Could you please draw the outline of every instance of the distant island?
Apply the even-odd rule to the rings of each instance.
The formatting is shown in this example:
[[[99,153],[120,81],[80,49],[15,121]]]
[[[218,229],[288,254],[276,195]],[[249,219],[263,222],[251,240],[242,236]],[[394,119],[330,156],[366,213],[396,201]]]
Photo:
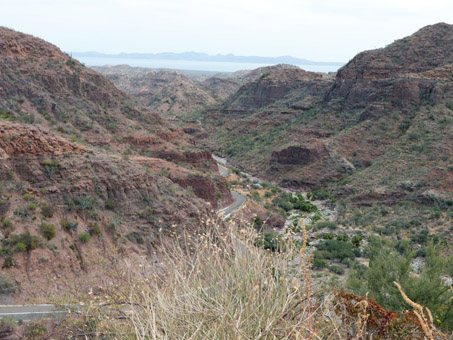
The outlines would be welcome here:
[[[130,53],[106,54],[93,51],[87,52],[71,52],[70,54],[75,58],[98,58],[139,59],[162,60],[175,60],[194,61],[217,62],[250,63],[275,64],[279,64],[283,63],[287,64],[304,65],[322,65],[343,66],[345,62],[321,62],[287,56],[273,57],[247,56],[237,56],[233,54],[225,54],[209,55],[205,53],[194,52],[174,53],[170,52],[158,53]]]

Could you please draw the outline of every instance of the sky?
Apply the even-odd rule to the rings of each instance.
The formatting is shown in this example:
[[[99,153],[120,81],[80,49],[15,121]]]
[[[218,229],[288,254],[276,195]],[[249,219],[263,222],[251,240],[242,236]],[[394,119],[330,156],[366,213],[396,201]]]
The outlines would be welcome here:
[[[453,0],[230,0],[0,0],[0,25],[42,38],[56,45],[65,52],[76,52],[95,51],[105,53],[147,53],[195,51],[211,54],[227,54],[265,56],[273,57],[287,55],[317,61],[332,61],[345,62],[361,51],[382,47],[411,34],[424,26],[441,22],[453,23]]]

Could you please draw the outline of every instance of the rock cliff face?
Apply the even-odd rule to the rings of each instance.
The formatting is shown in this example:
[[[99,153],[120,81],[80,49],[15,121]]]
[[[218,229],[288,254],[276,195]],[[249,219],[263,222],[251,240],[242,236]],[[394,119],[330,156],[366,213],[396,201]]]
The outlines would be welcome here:
[[[279,68],[269,67],[267,71],[262,69],[262,74],[256,79],[244,85],[224,103],[224,111],[228,113],[241,113],[252,112],[257,109],[265,107],[274,103],[288,96],[293,91],[304,89],[308,92],[305,96],[317,96],[319,88],[325,87],[329,82],[324,81],[322,75],[317,73],[309,72],[296,68]],[[309,100],[306,97],[305,102]]]
[[[342,68],[338,72],[336,81],[328,95],[328,99],[339,101],[348,108],[362,108],[371,103],[376,102],[386,103],[388,107],[393,106],[402,107],[415,106],[428,102],[432,104],[439,104],[451,90],[451,84],[446,84],[443,80],[451,78],[451,66],[453,58],[453,46],[452,26],[447,24],[438,24],[423,28],[411,36],[396,41],[385,48],[360,53]]]
[[[287,164],[294,165],[306,165],[314,161],[319,158],[319,153],[315,150],[304,147],[292,146],[286,148],[279,151],[275,151],[272,153],[272,157],[277,163],[282,164],[289,165]]]

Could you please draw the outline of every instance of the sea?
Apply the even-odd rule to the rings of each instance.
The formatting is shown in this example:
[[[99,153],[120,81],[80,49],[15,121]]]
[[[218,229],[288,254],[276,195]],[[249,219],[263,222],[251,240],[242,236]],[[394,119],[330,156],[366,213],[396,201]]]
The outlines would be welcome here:
[[[251,70],[261,67],[273,65],[274,64],[250,63],[224,62],[192,61],[180,60],[137,59],[121,58],[84,57],[79,57],[78,60],[87,66],[127,65],[135,67],[144,67],[158,69],[162,68],[180,70],[216,72],[235,72],[241,70]],[[307,71],[328,73],[329,72],[336,72],[341,66],[324,64],[322,65],[295,65]]]

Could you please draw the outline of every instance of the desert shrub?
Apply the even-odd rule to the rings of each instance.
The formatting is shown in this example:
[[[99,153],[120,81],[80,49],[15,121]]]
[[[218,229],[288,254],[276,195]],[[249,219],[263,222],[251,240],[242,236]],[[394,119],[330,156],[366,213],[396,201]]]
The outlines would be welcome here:
[[[4,262],[2,266],[2,268],[9,268],[14,266],[14,263],[11,255],[7,255],[5,256],[4,257]]]
[[[55,230],[55,226],[52,224],[45,223],[41,223],[40,227],[40,231],[44,237],[48,240],[50,240],[55,237],[56,233]]]
[[[36,210],[37,206],[36,204],[31,202],[31,204],[30,202],[27,206],[27,210],[29,211],[33,211]]]
[[[343,275],[345,271],[344,270],[342,267],[334,265],[330,266],[329,267],[329,271],[339,275]]]
[[[107,199],[104,204],[104,207],[109,210],[114,210],[115,208],[115,206],[113,200],[109,199]]]
[[[53,207],[48,205],[45,205],[41,207],[41,213],[43,217],[49,218],[53,217],[54,212],[54,208]]]
[[[17,325],[16,321],[13,317],[9,316],[4,316],[0,321],[0,336],[5,337],[5,336],[8,337],[14,332],[17,327]]]
[[[92,197],[88,196],[80,196],[75,198],[74,199],[74,203],[78,206],[80,210],[90,210],[94,207],[95,201],[96,200]]]
[[[24,243],[20,242],[19,242],[15,245],[14,250],[17,252],[25,252],[27,249],[26,245]]]
[[[17,291],[19,287],[14,283],[12,283],[10,279],[6,277],[2,276],[0,276],[0,294],[8,294],[13,293]]]
[[[82,243],[86,243],[90,241],[91,237],[89,233],[87,232],[83,232],[78,235],[79,239]]]
[[[24,194],[23,197],[26,201],[32,202],[36,203],[37,201],[37,200],[35,196],[30,194]]]
[[[43,160],[41,163],[45,170],[46,174],[50,180],[56,173],[58,173],[60,170],[60,165],[58,161],[56,160]]]
[[[336,239],[339,241],[348,242],[349,240],[349,236],[345,233],[337,235]]]
[[[260,216],[259,215],[255,215],[255,216],[252,220],[252,225],[254,229],[258,231],[262,230],[263,224],[263,222]]]
[[[291,210],[298,210],[306,212],[314,212],[318,210],[317,207],[307,200],[300,194],[293,195],[292,193],[282,192],[277,197],[272,200],[272,202],[275,206],[280,208],[287,212]]]
[[[272,252],[277,251],[282,251],[285,249],[284,240],[281,234],[274,230],[268,230],[263,232],[260,236],[258,236],[255,242],[256,245],[272,251]]]
[[[363,239],[363,236],[359,234],[356,235],[355,235],[351,238],[351,242],[354,246],[358,248],[361,244]]]
[[[405,118],[402,123],[398,127],[401,132],[401,134],[405,134],[405,133],[409,128],[411,124],[411,119],[409,118]]]
[[[47,330],[46,327],[42,324],[38,323],[34,323],[26,327],[24,331],[24,335],[26,336],[26,339],[33,340],[40,340],[45,338],[43,337],[47,334]]]
[[[256,201],[257,202],[261,202],[262,200],[262,199],[258,191],[254,190],[253,192],[252,190],[251,196],[252,200]]]
[[[132,242],[138,244],[143,244],[144,242],[143,233],[139,231],[135,231],[128,233],[126,236],[127,239]]]
[[[321,238],[325,240],[330,240],[334,239],[335,235],[334,237],[334,234],[330,233],[323,233],[325,234],[321,234],[320,237]]]
[[[341,292],[335,296],[337,303],[334,309],[337,316],[341,318],[345,324],[349,325],[352,332],[355,328],[360,335],[354,339],[372,340],[370,339],[400,339],[423,340],[430,339],[429,335],[423,329],[418,318],[413,311],[400,314],[386,309],[379,305],[375,300],[362,296]],[[435,332],[440,337],[435,339],[441,339],[444,335]],[[355,326],[350,323],[354,320],[357,322]],[[424,328],[429,332],[430,326]]]
[[[72,231],[76,231],[78,226],[78,223],[73,221],[69,221],[64,219],[60,221],[60,224],[63,230],[66,231],[70,233],[72,233]]]
[[[10,239],[5,239],[3,240],[3,244],[5,247],[13,249],[18,243],[22,243],[26,246],[26,250],[29,251],[33,250],[41,246],[42,244],[42,240],[37,236],[32,236],[28,230],[27,230],[23,232],[24,233],[14,235],[9,238]]]
[[[335,197],[325,190],[323,189],[317,188],[313,188],[311,193],[310,193],[306,196],[310,199],[315,200],[325,200],[329,199],[330,201],[335,202]]]
[[[4,229],[11,227],[12,223],[11,220],[10,220],[6,218],[2,218],[0,222],[1,227],[6,228]]]
[[[347,258],[351,259],[355,259],[355,255],[353,251],[353,246],[351,243],[342,241],[334,240],[327,240],[316,245],[318,251],[325,251],[329,254],[325,258],[331,259],[335,259],[341,261]],[[316,257],[316,251],[315,254]]]
[[[96,224],[90,223],[87,228],[88,233],[92,236],[96,235],[97,236],[102,234],[102,231],[99,225],[95,223]]]
[[[315,269],[319,269],[326,268],[328,267],[328,263],[324,259],[318,258],[314,258],[312,262],[312,268]]]

